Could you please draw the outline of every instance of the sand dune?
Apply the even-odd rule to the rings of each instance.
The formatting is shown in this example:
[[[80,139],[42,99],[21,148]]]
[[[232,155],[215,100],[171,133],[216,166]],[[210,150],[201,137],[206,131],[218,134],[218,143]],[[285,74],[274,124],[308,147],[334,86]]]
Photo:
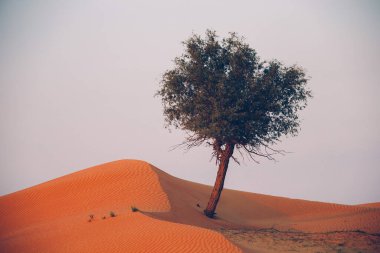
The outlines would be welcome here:
[[[380,209],[376,208],[378,203],[372,204],[352,206],[291,199],[224,189],[217,211],[217,219],[208,219],[202,214],[212,187],[175,178],[145,162],[133,160],[122,160],[93,167],[20,191],[0,197],[0,252],[190,252],[241,252],[278,252],[278,248],[270,251],[271,246],[265,241],[257,239],[258,231],[269,231],[269,236],[274,231],[294,232],[319,233],[338,231],[361,231],[361,233],[380,233]],[[131,212],[131,206],[137,207],[141,212]],[[111,210],[117,217],[109,217]],[[254,236],[256,243],[251,243]],[[286,252],[284,246],[281,251]]]
[[[166,194],[161,187],[157,175],[148,163],[137,161],[127,161],[123,160],[101,165],[77,172],[0,198],[0,246],[1,252],[222,252],[240,252],[240,250],[221,235],[213,231],[186,225],[172,223],[151,218],[139,212],[132,212],[130,207],[135,206],[146,212],[163,212],[170,211],[170,204]],[[110,217],[111,210],[115,213],[117,217]],[[89,215],[94,215],[94,219],[90,221]]]
[[[377,203],[371,203],[361,204],[357,206],[364,207],[379,208],[380,208],[380,202],[375,202]]]
[[[366,206],[359,206],[343,205],[302,200],[271,196],[225,189],[222,194],[217,211],[217,220],[210,220],[202,215],[202,211],[206,205],[211,191],[211,187],[191,182],[176,178],[156,168],[155,169],[165,192],[167,192],[172,206],[171,211],[154,215],[157,217],[172,221],[206,227],[212,227],[225,226],[231,228],[273,228],[279,230],[297,230],[307,232],[320,232],[343,231],[361,230],[370,233],[380,233],[380,210]],[[196,207],[198,203],[201,207]]]

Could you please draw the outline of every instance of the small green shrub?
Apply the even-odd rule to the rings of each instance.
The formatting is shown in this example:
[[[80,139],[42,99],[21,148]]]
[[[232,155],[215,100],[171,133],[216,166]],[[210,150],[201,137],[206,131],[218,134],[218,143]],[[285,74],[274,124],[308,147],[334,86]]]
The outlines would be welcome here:
[[[110,211],[110,217],[116,217],[116,214],[112,211]]]
[[[131,206],[132,213],[133,212],[138,212],[139,210],[137,207],[133,206]]]

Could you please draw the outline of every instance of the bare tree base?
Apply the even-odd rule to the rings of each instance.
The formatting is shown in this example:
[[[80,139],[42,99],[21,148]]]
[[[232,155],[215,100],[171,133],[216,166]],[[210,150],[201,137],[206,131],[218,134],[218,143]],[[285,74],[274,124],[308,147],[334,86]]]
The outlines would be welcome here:
[[[205,209],[204,212],[205,215],[209,218],[214,218],[214,217],[216,213],[211,211],[209,211]]]

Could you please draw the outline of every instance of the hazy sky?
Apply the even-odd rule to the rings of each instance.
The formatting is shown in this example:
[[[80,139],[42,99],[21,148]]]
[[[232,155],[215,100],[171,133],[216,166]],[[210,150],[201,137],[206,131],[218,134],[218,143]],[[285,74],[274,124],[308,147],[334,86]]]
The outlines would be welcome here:
[[[247,191],[296,198],[351,204],[380,201],[380,115],[379,111],[380,35],[380,5],[378,1],[203,1],[81,1],[73,0],[51,1],[11,1],[1,0],[0,8],[0,195],[19,190],[82,169],[102,163],[125,158],[142,159],[177,177],[207,184],[214,184],[216,172],[215,162],[210,162],[211,148],[198,148],[186,153],[182,150],[169,151],[171,146],[183,141],[185,134],[178,129],[170,133],[164,128],[161,101],[153,96],[159,86],[160,79],[165,70],[173,66],[172,60],[183,52],[181,42],[193,33],[203,33],[208,28],[214,29],[222,36],[233,30],[243,36],[263,60],[277,59],[287,64],[298,64],[304,67],[311,78],[309,85],[314,95],[307,109],[302,112],[301,132],[298,137],[284,139],[281,147],[293,153],[278,158],[278,163],[262,160],[259,165],[246,159],[241,166],[231,162],[225,187]]]

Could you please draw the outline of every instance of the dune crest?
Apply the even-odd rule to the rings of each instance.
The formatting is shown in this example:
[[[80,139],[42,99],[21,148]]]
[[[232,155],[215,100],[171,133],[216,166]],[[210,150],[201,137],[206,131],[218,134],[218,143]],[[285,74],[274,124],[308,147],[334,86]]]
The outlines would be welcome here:
[[[155,168],[164,190],[167,194],[172,205],[171,211],[153,215],[156,217],[171,221],[205,227],[210,227],[217,228],[221,226],[229,228],[266,229],[273,229],[285,231],[295,230],[299,231],[312,233],[340,231],[350,231],[359,230],[370,233],[380,233],[380,209],[374,208],[371,204],[363,206],[357,205],[345,205],[287,198],[239,191],[227,189],[224,189],[217,211],[217,220],[212,220],[205,218],[202,212],[207,203],[212,187],[176,178],[156,168]]]
[[[329,235],[335,231],[346,231],[358,239],[355,231],[360,231],[362,238],[359,246],[365,247],[366,240],[378,240],[380,229],[380,210],[377,203],[351,206],[292,199],[224,189],[217,211],[216,219],[208,219],[203,213],[211,191],[211,186],[199,184],[176,178],[143,161],[133,160],[121,160],[92,167],[10,194],[0,197],[0,252],[181,252],[241,252],[278,252],[278,249],[267,251],[268,245],[266,238],[272,239],[271,233],[280,231],[285,245],[292,245],[292,237],[308,238],[308,233],[327,233],[322,236]],[[132,212],[131,206],[138,208],[139,212]],[[264,231],[264,237],[260,237],[259,231]],[[337,243],[334,236],[331,243]],[[286,247],[279,250],[286,253]]]
[[[226,239],[219,233],[205,229],[162,221],[151,218],[139,212],[131,212],[131,206],[135,206],[143,212],[169,212],[171,207],[167,195],[161,187],[157,174],[147,162],[134,160],[121,160],[96,166],[67,175],[30,188],[0,197],[0,252],[149,252],[222,252],[240,252],[240,250]],[[109,217],[111,210],[117,217]]]
[[[15,230],[20,227],[30,226],[36,223],[47,222],[70,216],[87,216],[93,213],[108,213],[112,210],[118,212],[124,212],[130,209],[131,204],[136,206],[142,210],[151,212],[170,211],[170,204],[166,194],[162,189],[158,180],[157,174],[153,171],[148,163],[135,160],[121,160],[96,166],[67,175],[41,184],[27,189],[0,197],[0,227]],[[2,229],[1,234],[8,229]]]

